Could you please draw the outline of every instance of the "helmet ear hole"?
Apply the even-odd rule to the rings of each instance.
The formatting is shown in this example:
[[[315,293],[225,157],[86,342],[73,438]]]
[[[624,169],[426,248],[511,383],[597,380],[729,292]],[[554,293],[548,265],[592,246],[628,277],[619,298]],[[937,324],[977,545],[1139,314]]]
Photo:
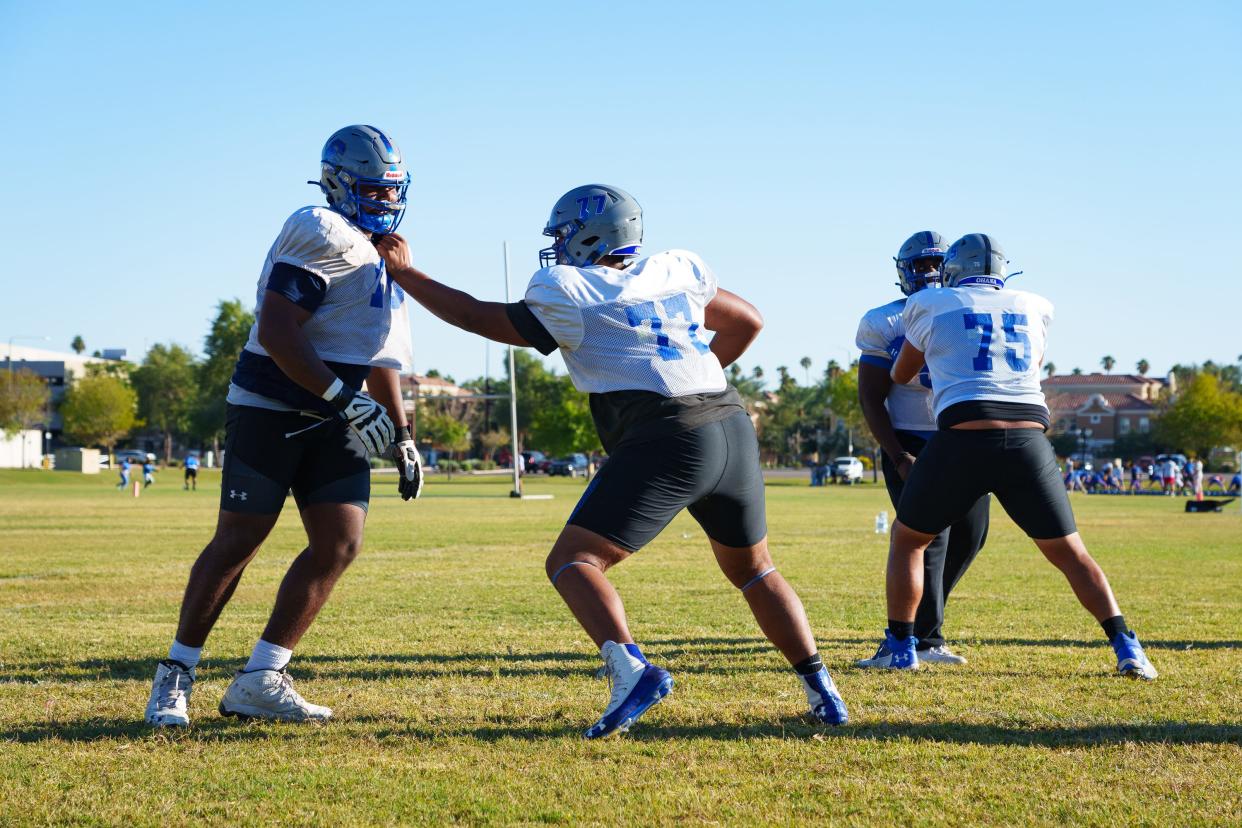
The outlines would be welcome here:
[[[599,235],[594,235],[582,240],[581,244],[589,247],[595,245],[599,240]]]

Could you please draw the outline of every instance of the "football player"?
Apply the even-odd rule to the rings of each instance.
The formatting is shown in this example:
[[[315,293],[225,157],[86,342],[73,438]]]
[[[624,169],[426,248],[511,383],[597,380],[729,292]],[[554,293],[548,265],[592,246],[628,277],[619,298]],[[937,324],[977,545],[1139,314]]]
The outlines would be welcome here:
[[[1005,288],[1007,259],[999,245],[985,234],[970,234],[956,241],[947,252],[942,271],[943,287],[913,294],[904,306],[905,341],[891,372],[894,383],[909,383],[925,364],[929,370],[938,429],[913,464],[904,486],[893,528],[887,572],[888,628],[884,635],[892,669],[916,669],[919,664],[913,628],[924,587],[924,551],[938,534],[962,519],[984,494],[994,493],[1008,514],[1067,579],[1079,601],[1100,623],[1116,654],[1118,672],[1129,677],[1152,680],[1158,676],[1135,634],[1129,630],[1105,576],[1080,538],[1051,444],[1044,435],[1051,422],[1039,379],[1053,307],[1049,301],[1034,294]]]
[[[858,370],[859,398],[866,422],[883,451],[882,462],[886,486],[894,508],[899,503],[904,483],[917,457],[937,428],[932,411],[931,384],[925,369],[904,385],[895,384],[889,373],[904,341],[903,311],[908,299],[902,298],[868,311],[859,324],[856,343],[861,352]],[[924,590],[915,619],[914,634],[920,661],[964,665],[966,659],[950,650],[941,631],[946,600],[987,539],[990,499],[985,493],[956,523],[937,535],[924,553]],[[939,233],[921,230],[904,241],[895,260],[900,288],[904,298],[940,283],[940,269],[948,246]],[[883,644],[873,657],[856,662],[859,667],[889,667],[892,655]]]
[[[320,187],[329,205],[299,208],[287,221],[268,254],[258,281],[256,321],[238,360],[227,397],[227,431],[219,516],[215,535],[192,567],[175,638],[166,660],[159,662],[144,718],[156,727],[189,725],[188,705],[203,644],[243,573],[276,522],[291,489],[309,542],[291,565],[279,589],[271,616],[248,662],[228,687],[218,708],[223,715],[290,721],[326,720],[332,710],[303,700],[285,670],[295,647],[328,598],[333,586],[360,549],[370,493],[370,456],[390,452],[400,471],[399,491],[405,500],[419,496],[422,468],[401,403],[397,372],[412,367],[408,314],[402,291],[391,280],[372,240],[394,232],[403,216],[410,177],[399,151],[386,133],[362,124],[343,128],[331,136],[322,151]]]
[[[434,281],[411,265],[407,243],[395,233],[377,242],[394,278],[419,302],[448,323],[501,342],[534,347],[546,355],[559,349],[576,388],[589,393],[593,419],[609,459],[582,496],[545,561],[548,578],[599,649],[612,690],[604,715],[584,733],[590,739],[622,731],[672,690],[670,673],[650,663],[631,635],[622,602],[605,573],[649,542],[686,507],[706,532],[718,564],[749,605],[761,629],[791,663],[819,723],[845,724],[848,712],[821,660],[799,597],[777,571],[768,550],[763,484],[756,436],[750,418],[721,369],[739,358],[758,334],[763,322],[756,308],[717,285],[716,276],[697,255],[680,249],[641,257],[642,212],[634,198],[614,186],[588,185],[570,190],[555,203],[544,231],[554,241],[539,254],[542,267],[532,278],[522,301],[510,304],[484,302]]]

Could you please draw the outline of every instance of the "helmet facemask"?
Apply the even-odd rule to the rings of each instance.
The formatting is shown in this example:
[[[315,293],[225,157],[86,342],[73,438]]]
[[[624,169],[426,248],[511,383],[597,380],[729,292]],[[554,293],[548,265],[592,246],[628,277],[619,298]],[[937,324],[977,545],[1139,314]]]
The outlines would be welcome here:
[[[929,287],[942,287],[941,271],[944,259],[944,252],[934,250],[912,258],[895,260],[899,274],[899,285],[904,295],[910,295]]]
[[[387,171],[383,179],[356,176],[340,167],[324,163],[322,169],[321,188],[327,197],[330,206],[353,221],[362,229],[373,234],[384,235],[395,232],[405,212],[410,178],[408,171],[396,169]],[[390,201],[369,197],[362,192],[363,188],[373,188],[388,190],[396,189],[396,198]]]
[[[573,258],[566,248],[569,242],[583,226],[582,221],[573,220],[554,227],[545,227],[543,234],[552,238],[553,242],[550,246],[540,249],[539,254],[541,268],[556,265],[567,265],[580,266]]]

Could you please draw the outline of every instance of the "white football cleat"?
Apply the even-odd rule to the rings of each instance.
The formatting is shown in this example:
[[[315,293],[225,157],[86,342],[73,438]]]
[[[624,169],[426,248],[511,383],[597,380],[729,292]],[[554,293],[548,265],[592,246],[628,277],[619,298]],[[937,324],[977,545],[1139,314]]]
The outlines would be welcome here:
[[[325,721],[331,718],[332,710],[327,707],[308,703],[294,688],[291,677],[283,670],[256,670],[249,672],[239,671],[221,699],[218,711],[225,716],[234,716],[244,719],[260,719],[287,722]]]
[[[954,665],[963,665],[967,663],[967,659],[955,653],[945,644],[934,646],[924,650],[917,650],[919,662]]]
[[[195,668],[187,668],[179,662],[171,660],[164,660],[159,662],[144,717],[147,724],[157,727],[184,727],[189,726],[188,705],[195,677]]]

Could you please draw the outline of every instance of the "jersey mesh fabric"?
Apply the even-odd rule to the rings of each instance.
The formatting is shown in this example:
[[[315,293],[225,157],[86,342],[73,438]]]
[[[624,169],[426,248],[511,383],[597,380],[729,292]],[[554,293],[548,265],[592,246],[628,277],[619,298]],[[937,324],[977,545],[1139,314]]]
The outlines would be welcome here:
[[[977,287],[925,289],[909,297],[904,312],[907,339],[925,355],[931,379],[935,415],[957,403],[975,400],[989,400],[1046,406],[1039,378],[1054,308],[1045,298],[1023,291]]]
[[[391,278],[369,237],[341,215],[324,207],[305,207],[290,216],[268,254],[257,287],[256,320],[244,349],[264,356],[268,355],[258,341],[258,321],[273,265],[282,261],[321,277],[328,286],[323,300],[301,328],[321,360],[392,368],[403,371],[412,371],[413,359],[407,305],[403,291]]]
[[[862,360],[890,369],[905,340],[903,312],[908,299],[904,297],[868,311],[861,319],[855,342],[862,353]],[[927,372],[923,372],[904,385],[893,384],[885,402],[893,427],[898,430],[913,431],[930,431],[936,428],[932,408],[932,398],[930,378]]]
[[[583,392],[598,393],[626,390],[644,390],[671,397],[722,391],[727,383],[718,359],[709,349],[704,327],[706,305],[716,296],[717,282],[711,270],[694,253],[674,250],[641,259],[623,271],[604,267],[581,268],[559,265],[540,270],[533,277],[525,295],[526,305],[557,341],[574,385]]]

